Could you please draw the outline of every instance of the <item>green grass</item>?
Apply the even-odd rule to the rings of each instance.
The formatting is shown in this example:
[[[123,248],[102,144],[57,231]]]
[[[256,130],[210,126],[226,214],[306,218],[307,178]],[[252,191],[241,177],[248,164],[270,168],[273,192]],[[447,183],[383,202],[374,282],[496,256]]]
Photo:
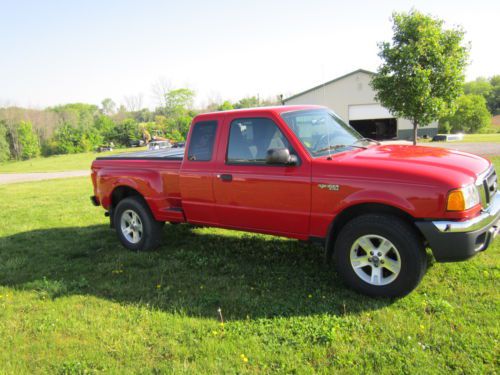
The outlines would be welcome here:
[[[58,155],[47,157],[43,157],[22,161],[12,161],[4,163],[0,163],[0,173],[20,173],[43,172],[54,172],[78,170],[89,170],[92,162],[96,157],[125,152],[143,150],[146,148],[129,148],[127,149],[117,149],[110,152],[98,153],[94,152],[74,154]]]
[[[484,143],[499,143],[500,141],[500,133],[493,133],[489,134],[466,134],[464,135],[464,139],[460,141],[454,141],[448,143],[477,143],[475,142]],[[432,140],[428,139],[430,140],[419,140],[419,143],[426,141],[430,142]]]
[[[0,267],[0,374],[48,373],[56,374],[123,373],[257,373],[459,373],[478,374],[495,373],[499,367],[499,322],[500,239],[488,251],[465,263],[447,264],[432,263],[421,285],[406,298],[396,300],[367,298],[346,289],[332,270],[322,262],[322,249],[294,241],[268,236],[213,229],[165,225],[164,244],[159,250],[148,253],[133,253],[123,249],[108,226],[102,209],[90,205],[91,184],[88,177],[1,186]],[[217,311],[220,306],[225,323],[221,325]]]

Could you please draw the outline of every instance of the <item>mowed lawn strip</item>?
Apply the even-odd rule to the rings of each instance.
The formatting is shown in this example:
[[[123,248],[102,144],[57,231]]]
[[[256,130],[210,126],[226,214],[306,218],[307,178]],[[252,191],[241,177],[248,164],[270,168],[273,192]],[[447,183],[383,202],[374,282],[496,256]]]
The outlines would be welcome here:
[[[0,173],[25,173],[48,172],[56,172],[78,170],[89,170],[92,162],[96,157],[109,155],[126,152],[147,150],[145,147],[138,148],[116,149],[110,152],[98,153],[94,152],[60,155],[55,155],[47,157],[42,157],[21,161],[13,161],[2,163],[0,163]]]
[[[437,144],[442,143],[454,144],[455,143],[500,143],[500,133],[487,133],[483,134],[465,134],[463,140],[458,141],[440,142],[436,142]],[[421,140],[418,142],[424,144],[432,141],[429,139],[427,140]]]
[[[216,229],[166,225],[164,231],[164,246],[151,253],[130,253],[120,246],[101,209],[90,205],[91,185],[89,177],[1,186],[0,265],[0,373],[212,373],[423,373],[494,373],[498,370],[500,301],[498,292],[500,239],[486,252],[465,263],[443,264],[432,263],[422,283],[412,294],[400,300],[372,299],[347,290],[330,267],[324,264],[320,248],[281,238]],[[498,171],[500,158],[494,158]],[[224,322],[220,321],[219,306]]]

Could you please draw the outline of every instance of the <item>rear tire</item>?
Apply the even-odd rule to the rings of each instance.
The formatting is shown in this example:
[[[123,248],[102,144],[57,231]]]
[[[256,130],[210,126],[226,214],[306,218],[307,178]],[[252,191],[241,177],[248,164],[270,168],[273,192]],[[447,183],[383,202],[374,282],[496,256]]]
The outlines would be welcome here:
[[[134,196],[123,199],[120,201],[114,210],[114,226],[118,237],[123,246],[130,250],[137,251],[145,251],[152,250],[158,247],[161,242],[163,223],[155,220],[147,204],[142,197]]]
[[[400,297],[409,293],[419,284],[427,268],[427,259],[423,243],[414,228],[400,218],[394,216],[381,214],[368,214],[354,218],[343,227],[335,243],[334,256],[337,271],[347,285],[358,292],[371,296],[382,297]]]

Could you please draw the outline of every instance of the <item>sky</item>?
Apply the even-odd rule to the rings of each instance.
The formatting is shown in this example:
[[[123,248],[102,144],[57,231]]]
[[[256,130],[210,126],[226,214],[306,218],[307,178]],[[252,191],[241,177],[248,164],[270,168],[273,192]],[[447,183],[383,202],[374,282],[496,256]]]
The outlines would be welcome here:
[[[500,13],[500,1],[475,0],[391,1],[282,0],[220,1],[163,0],[121,1],[106,0],[56,1],[0,0],[0,106],[14,105],[38,108],[72,102],[100,103],[104,98],[111,98],[117,103],[124,103],[124,97],[142,95],[144,105],[152,108],[157,104],[152,88],[157,81],[168,82],[171,88],[188,87],[196,92],[196,105],[203,106],[210,102],[256,95],[265,98],[282,94],[286,97],[360,68],[375,71],[380,63],[377,42],[390,40],[392,33],[391,14],[395,11],[408,11],[413,8],[443,19],[448,27],[459,25],[466,31],[465,40],[471,42],[471,62],[466,71],[467,80],[500,74],[500,57],[498,17]]]

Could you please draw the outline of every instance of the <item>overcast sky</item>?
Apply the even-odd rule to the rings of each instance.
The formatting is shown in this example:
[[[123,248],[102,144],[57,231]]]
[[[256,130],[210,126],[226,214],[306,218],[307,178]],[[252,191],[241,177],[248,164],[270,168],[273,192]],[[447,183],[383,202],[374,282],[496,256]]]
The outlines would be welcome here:
[[[375,70],[379,64],[377,42],[391,39],[390,15],[394,11],[409,11],[412,7],[445,20],[448,26],[461,25],[466,31],[466,39],[472,43],[471,63],[467,70],[467,80],[500,73],[500,56],[498,20],[500,13],[500,1],[469,0],[431,1],[332,1],[311,0],[259,1],[191,1],[187,0],[167,1],[113,1],[109,0],[49,1],[0,0],[0,105],[15,105],[39,107],[71,102],[100,103],[103,98],[110,97],[120,104],[125,96],[143,94],[145,106],[154,106],[151,86],[160,78],[170,81],[174,87],[189,87],[197,92],[197,105],[205,105],[211,97],[234,100],[248,95],[273,96],[281,93],[288,96],[359,68]]]

